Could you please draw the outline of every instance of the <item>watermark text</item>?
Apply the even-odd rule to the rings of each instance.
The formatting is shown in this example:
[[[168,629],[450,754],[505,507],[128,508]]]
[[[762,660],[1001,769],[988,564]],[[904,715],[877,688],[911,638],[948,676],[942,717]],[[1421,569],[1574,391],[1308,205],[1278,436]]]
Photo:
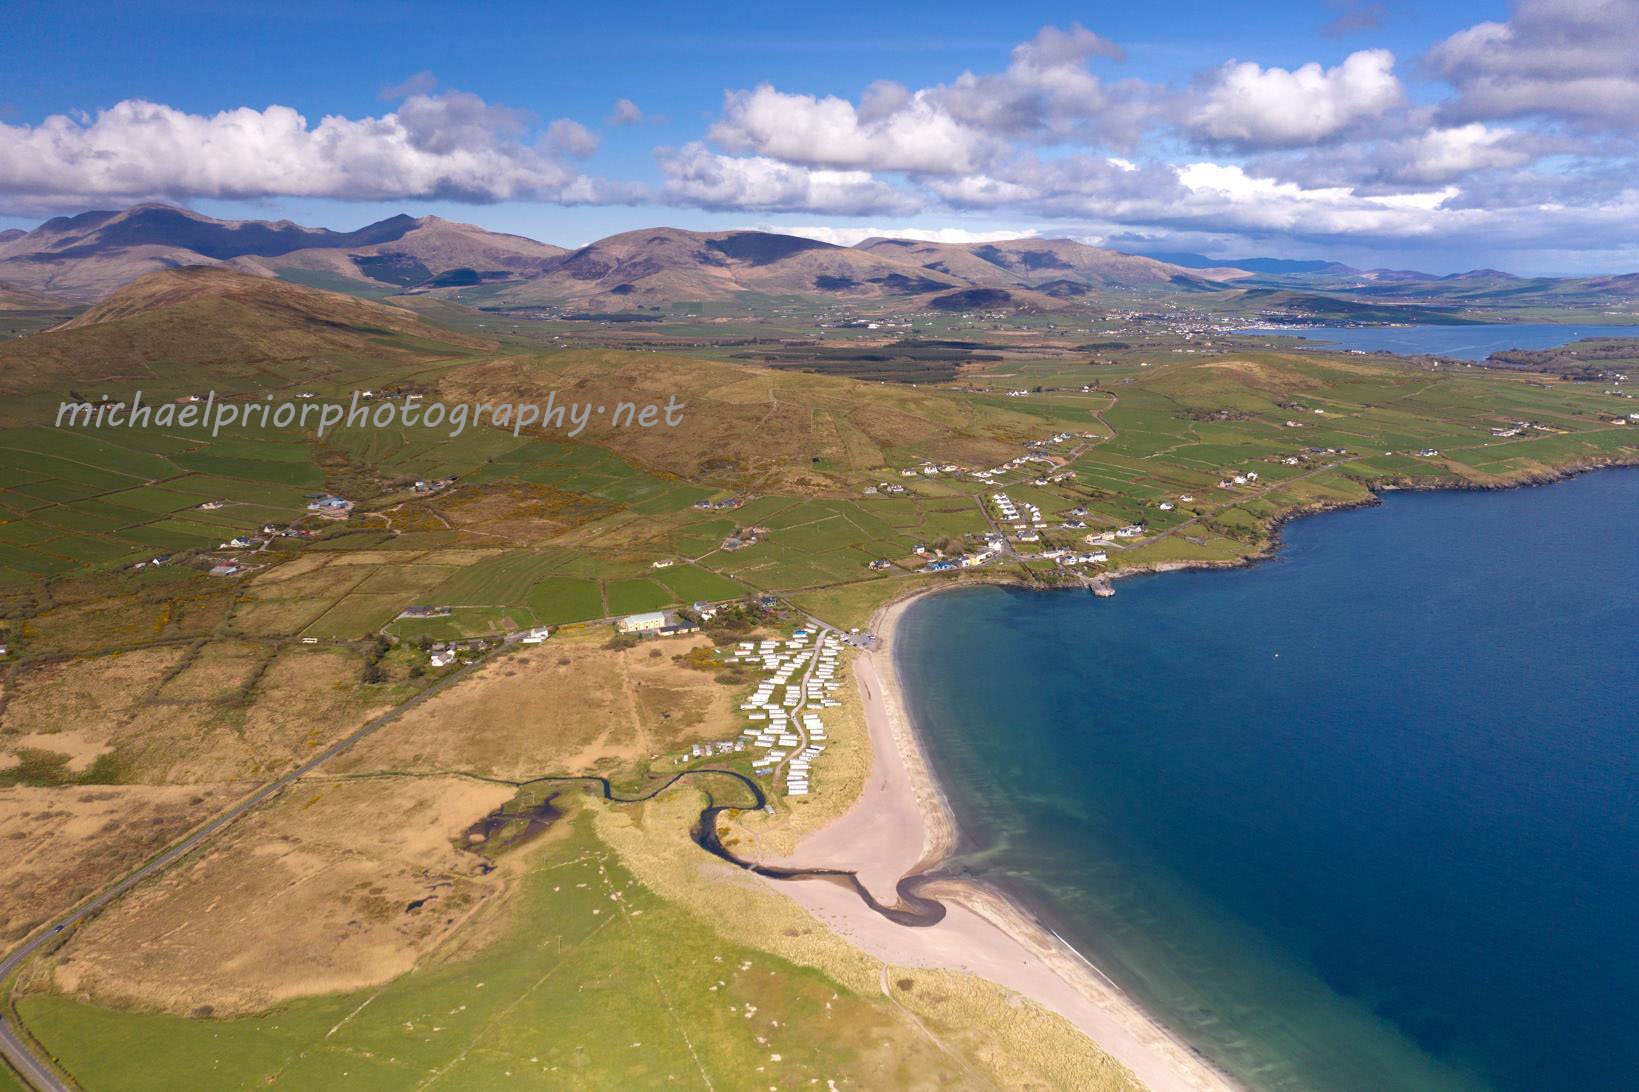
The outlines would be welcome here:
[[[541,402],[508,403],[424,401],[417,393],[396,399],[355,391],[347,404],[304,397],[275,402],[271,394],[261,401],[220,401],[213,390],[205,398],[192,397],[146,404],[139,390],[130,401],[60,402],[54,424],[58,428],[131,428],[144,427],[200,429],[215,438],[225,429],[316,428],[319,438],[338,428],[423,428],[441,430],[451,439],[486,424],[519,435],[526,429],[553,430],[574,438],[596,423],[613,428],[673,428],[681,423],[685,404],[670,395],[664,404],[617,401],[611,405],[559,400],[555,389]]]

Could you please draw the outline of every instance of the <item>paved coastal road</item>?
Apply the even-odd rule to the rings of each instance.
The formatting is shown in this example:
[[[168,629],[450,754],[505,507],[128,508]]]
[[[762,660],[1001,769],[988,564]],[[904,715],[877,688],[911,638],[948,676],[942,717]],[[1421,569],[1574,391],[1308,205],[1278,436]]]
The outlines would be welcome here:
[[[298,767],[261,787],[88,901],[49,924],[0,961],[0,982],[7,980],[30,957],[69,928],[91,916],[143,880],[160,873],[247,813],[329,760],[346,751],[387,724],[456,682],[485,660],[479,659],[369,722]],[[0,1012],[0,1054],[35,1087],[46,1092],[65,1092],[72,1087],[57,1075],[32,1042]]]

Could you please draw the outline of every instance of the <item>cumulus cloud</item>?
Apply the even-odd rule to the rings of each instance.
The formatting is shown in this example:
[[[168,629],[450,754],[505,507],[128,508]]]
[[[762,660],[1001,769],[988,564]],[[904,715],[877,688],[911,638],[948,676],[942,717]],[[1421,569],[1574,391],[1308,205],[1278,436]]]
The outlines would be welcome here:
[[[1507,119],[1537,115],[1629,131],[1639,130],[1639,54],[1634,41],[1639,32],[1639,0],[1519,0],[1508,22],[1483,22],[1455,34],[1436,45],[1427,56],[1428,67],[1454,85],[1458,96],[1446,109],[1457,120]]]
[[[916,211],[920,203],[914,196],[876,178],[868,171],[816,169],[764,157],[732,157],[714,153],[698,141],[679,149],[660,149],[656,159],[666,179],[662,195],[673,203],[702,208],[776,212],[815,212],[845,215],[902,214]]]
[[[423,70],[409,76],[401,83],[383,87],[377,96],[384,101],[396,101],[412,95],[428,95],[436,89],[438,81],[431,71]]]
[[[583,125],[571,119],[561,118],[553,121],[548,127],[545,138],[548,145],[555,149],[580,159],[588,158],[595,152],[599,144],[599,138]]]
[[[564,163],[559,153],[588,147],[566,126],[539,142],[529,140],[528,115],[460,91],[438,94],[411,93],[393,113],[354,119],[329,114],[314,124],[291,107],[241,108],[210,115],[194,114],[144,100],[126,100],[85,119],[53,114],[34,126],[0,124],[0,192],[12,205],[46,207],[149,198],[247,198],[299,196],[373,200],[436,198],[475,201],[528,199],[575,203],[628,199],[631,190],[589,178]]]
[[[1087,225],[1100,225],[1107,234],[1130,234],[1133,229],[1259,237],[1275,234],[1306,240],[1423,240],[1505,223],[1489,210],[1467,208],[1457,200],[1461,191],[1453,185],[1420,185],[1371,194],[1351,185],[1310,185],[1258,175],[1239,165],[1197,160],[1177,166],[1153,162],[1129,164],[1103,156],[1060,156],[1045,160],[1022,156],[985,175],[928,180],[926,188],[948,207],[969,211],[1022,214],[1075,221],[1078,235],[1088,234]]]
[[[378,116],[306,118],[288,107],[244,108],[205,116],[134,99],[91,115],[56,115],[32,125],[0,125],[0,207],[33,211],[150,198],[308,197],[586,203],[656,200],[679,207],[863,218],[870,224],[946,212],[993,222],[1058,220],[1071,235],[1136,239],[1281,240],[1321,248],[1339,241],[1411,246],[1484,233],[1488,246],[1608,247],[1639,223],[1639,190],[1632,173],[1639,138],[1639,64],[1629,46],[1639,25],[1639,0],[1519,0],[1506,21],[1480,23],[1439,42],[1423,60],[1448,97],[1409,102],[1391,52],[1365,48],[1328,67],[1318,61],[1287,68],[1234,59],[1180,85],[1117,77],[1122,47],[1082,26],[1047,27],[1007,51],[999,66],[917,86],[879,79],[851,98],[768,84],[725,92],[721,112],[696,142],[655,150],[658,189],[588,177],[577,162],[598,150],[599,134],[566,117],[544,124],[528,114],[460,91],[440,91],[429,72],[382,91],[392,106]],[[837,242],[884,234],[968,240],[990,233],[861,226],[804,229]],[[1376,0],[1333,0],[1337,32],[1369,30],[1383,12]],[[618,99],[603,124],[636,127],[659,121],[628,99]]]
[[[1393,180],[1414,184],[1442,183],[1459,179],[1477,170],[1518,167],[1531,161],[1538,155],[1533,141],[1512,130],[1491,128],[1478,122],[1465,125],[1434,129],[1387,145],[1385,176]]]
[[[1374,49],[1354,52],[1342,64],[1328,69],[1312,62],[1294,70],[1262,67],[1253,62],[1228,61],[1211,78],[1197,102],[1192,103],[1186,125],[1197,136],[1210,141],[1246,148],[1292,147],[1317,143],[1336,136],[1361,123],[1377,119],[1406,100],[1393,68],[1396,59],[1388,50]]]
[[[1456,181],[1472,187],[1482,177],[1527,166],[1544,157],[1554,155],[1583,155],[1591,150],[1586,142],[1551,134],[1474,122],[1454,126],[1438,125],[1418,117],[1406,125],[1403,134],[1375,141],[1356,141],[1337,146],[1292,152],[1283,151],[1254,156],[1243,163],[1250,174],[1313,187],[1349,187],[1362,194],[1395,192]],[[1563,180],[1580,177],[1581,172],[1558,172],[1553,176]]]
[[[1006,71],[991,75],[964,73],[950,84],[930,89],[928,95],[945,111],[964,124],[997,136],[1046,143],[1069,141],[1088,143],[1106,140],[1122,145],[1130,144],[1160,109],[1154,87],[1134,79],[1108,83],[1090,68],[1095,60],[1121,61],[1126,56],[1120,47],[1076,23],[1068,29],[1043,27],[1034,38],[1013,48]]]
[[[869,238],[889,238],[953,244],[981,243],[1035,237],[1040,233],[1036,228],[1020,228],[997,230],[974,230],[957,227],[928,228],[903,226],[893,227],[870,226],[862,227],[827,225],[811,225],[797,226],[761,224],[753,230],[772,231],[809,238],[844,246],[853,246]]]
[[[605,120],[606,124],[614,127],[647,124],[657,124],[664,119],[658,116],[646,114],[635,102],[627,98],[621,98],[616,101],[610,114]]]
[[[1055,216],[1094,216],[1106,219],[1125,219],[1137,210],[1153,210],[1181,197],[1174,169],[1152,161],[1142,166],[1111,156],[1073,155],[1045,159],[1032,155],[1020,155],[983,174],[929,181],[929,189],[950,206],[970,210],[999,210],[1011,207],[1027,208],[1039,214]]]
[[[857,107],[846,99],[781,92],[766,84],[753,90],[726,93],[722,119],[710,128],[708,138],[730,152],[751,152],[793,163],[816,166],[933,172],[961,172],[973,169],[982,157],[983,136],[944,112],[927,92],[911,93],[895,84],[876,84]]]
[[[980,75],[967,71],[948,83],[912,90],[892,81],[879,81],[866,88],[856,103],[844,98],[785,92],[765,84],[753,90],[727,92],[721,119],[709,129],[708,138],[725,151],[762,155],[805,165],[938,174],[968,174],[1008,151],[1012,140],[1039,143],[1110,141],[1128,145],[1159,112],[1160,102],[1150,87],[1135,79],[1106,83],[1089,66],[1096,60],[1119,60],[1124,55],[1117,45],[1076,24],[1068,29],[1045,27],[1032,39],[1013,48],[1004,72]]]

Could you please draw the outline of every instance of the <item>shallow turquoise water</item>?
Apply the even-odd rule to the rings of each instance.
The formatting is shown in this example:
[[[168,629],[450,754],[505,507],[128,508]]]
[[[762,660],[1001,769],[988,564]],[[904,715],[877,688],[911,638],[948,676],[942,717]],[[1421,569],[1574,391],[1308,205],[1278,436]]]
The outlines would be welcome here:
[[[982,587],[927,598],[907,611],[897,654],[909,705],[958,816],[964,846],[954,865],[1009,889],[1216,1062],[1260,1088],[1633,1088],[1639,1056],[1639,471],[1607,471],[1546,487],[1492,493],[1390,494],[1381,507],[1309,518],[1288,526],[1279,559],[1243,570],[1155,575],[1122,581],[1115,598]]]

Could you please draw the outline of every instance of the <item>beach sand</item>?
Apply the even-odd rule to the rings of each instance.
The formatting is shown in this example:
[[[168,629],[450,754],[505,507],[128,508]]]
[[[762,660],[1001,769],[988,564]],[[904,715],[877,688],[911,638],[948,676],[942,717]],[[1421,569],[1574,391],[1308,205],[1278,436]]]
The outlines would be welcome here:
[[[1013,990],[1060,1014],[1157,1092],[1236,1087],[1136,1005],[1084,958],[1000,893],[963,881],[943,881],[921,891],[947,905],[947,917],[932,927],[902,927],[874,912],[853,892],[829,883],[764,880],[863,950],[893,965],[946,968],[975,974]],[[901,876],[933,867],[953,850],[957,838],[954,817],[935,781],[907,715],[892,662],[896,625],[910,598],[882,608],[871,623],[880,647],[857,655],[852,668],[865,709],[873,762],[860,798],[841,818],[804,840],[788,859],[759,862],[794,867],[850,868],[881,903],[897,902],[896,885]]]

